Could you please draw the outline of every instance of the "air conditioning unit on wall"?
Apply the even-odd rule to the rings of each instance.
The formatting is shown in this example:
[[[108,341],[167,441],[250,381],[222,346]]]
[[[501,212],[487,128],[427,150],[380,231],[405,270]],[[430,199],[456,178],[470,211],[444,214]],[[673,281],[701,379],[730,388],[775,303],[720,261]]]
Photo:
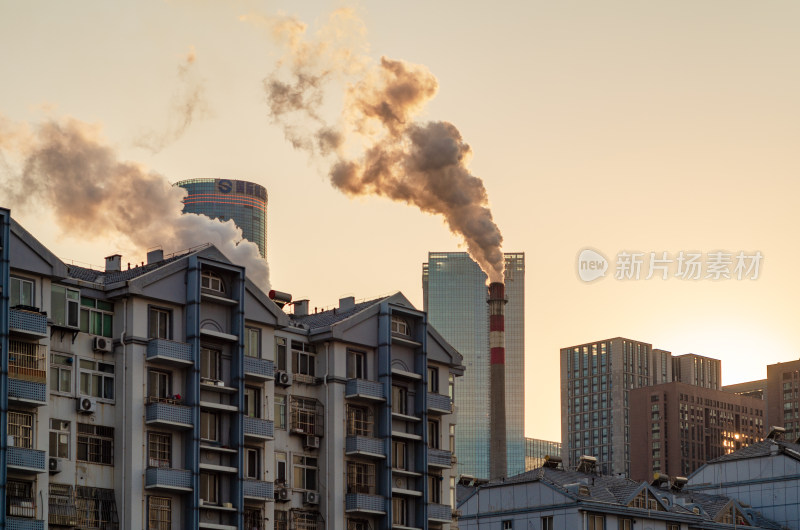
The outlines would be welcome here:
[[[320,501],[320,497],[318,492],[312,491],[308,491],[304,493],[303,500],[305,504],[313,505],[317,505]]]
[[[85,414],[92,413],[96,412],[96,402],[94,399],[86,397],[77,398],[76,406],[77,411]]]
[[[290,373],[283,371],[276,371],[275,376],[275,383],[280,386],[290,386],[292,383],[292,378]]]
[[[113,343],[110,338],[102,337],[97,336],[93,340],[93,351],[103,353],[108,353],[112,351],[113,347]]]
[[[320,438],[316,436],[310,435],[306,435],[304,442],[304,448],[311,449],[319,449],[320,445]]]
[[[60,459],[51,457],[49,460],[49,464],[48,469],[51,474],[60,473],[62,470],[62,462]]]
[[[274,495],[276,501],[281,502],[285,502],[291,500],[291,491],[286,488],[277,488]]]

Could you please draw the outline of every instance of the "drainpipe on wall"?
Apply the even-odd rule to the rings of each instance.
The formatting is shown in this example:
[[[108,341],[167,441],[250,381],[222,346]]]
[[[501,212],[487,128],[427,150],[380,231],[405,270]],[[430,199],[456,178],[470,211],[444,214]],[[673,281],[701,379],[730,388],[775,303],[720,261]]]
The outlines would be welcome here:
[[[326,478],[327,482],[326,487],[325,514],[326,525],[329,521],[330,489],[328,486],[330,483],[330,459],[329,442],[330,436],[325,436],[325,448],[326,470]],[[332,402],[329,395],[328,380],[330,369],[330,342],[325,342],[326,352],[326,372],[323,380],[325,388],[326,403],[326,407],[330,411],[329,407]]]
[[[125,458],[127,457],[126,446],[127,428],[126,424],[127,416],[127,398],[126,394],[127,386],[127,364],[125,338],[127,330],[127,297],[123,302],[123,329],[120,336],[120,341],[122,345],[123,374],[122,383],[123,386],[122,391],[123,400],[122,407],[122,419],[123,425],[122,448],[123,461],[122,464],[122,492],[121,515],[120,519],[124,529],[128,524],[126,517],[126,508],[128,501],[126,494],[126,465]]]

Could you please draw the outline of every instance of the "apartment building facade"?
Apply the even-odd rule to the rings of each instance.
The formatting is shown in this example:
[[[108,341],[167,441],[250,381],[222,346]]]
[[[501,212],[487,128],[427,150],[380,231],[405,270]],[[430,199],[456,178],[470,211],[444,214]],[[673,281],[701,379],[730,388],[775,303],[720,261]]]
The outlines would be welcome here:
[[[770,426],[776,426],[786,428],[785,436],[787,440],[800,440],[800,359],[788,362],[772,364],[767,366],[767,373],[766,396],[768,410],[767,414]]]

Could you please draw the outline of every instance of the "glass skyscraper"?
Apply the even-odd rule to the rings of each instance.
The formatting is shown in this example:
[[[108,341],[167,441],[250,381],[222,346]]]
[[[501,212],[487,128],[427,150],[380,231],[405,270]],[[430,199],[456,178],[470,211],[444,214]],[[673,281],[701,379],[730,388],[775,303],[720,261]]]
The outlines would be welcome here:
[[[456,452],[460,473],[489,479],[490,426],[489,417],[489,321],[487,276],[466,252],[433,252],[428,254],[428,262],[423,264],[423,287],[424,307],[434,328],[463,355],[466,372],[456,389],[455,402],[459,417],[456,437]],[[505,258],[505,290],[508,301],[505,308],[507,468],[509,477],[525,471],[524,405],[524,253],[506,253]]]
[[[266,259],[266,222],[268,195],[266,189],[261,185],[246,181],[229,179],[198,178],[181,181],[175,184],[187,190],[188,194],[184,199],[184,213],[202,214],[214,219],[231,220],[241,229],[244,238],[256,244],[262,257]]]

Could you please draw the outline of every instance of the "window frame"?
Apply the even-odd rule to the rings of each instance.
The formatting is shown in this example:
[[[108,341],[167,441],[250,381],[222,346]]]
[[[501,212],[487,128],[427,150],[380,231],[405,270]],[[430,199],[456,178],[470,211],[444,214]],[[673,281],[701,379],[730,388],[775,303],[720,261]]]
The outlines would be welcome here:
[[[9,409],[7,413],[7,435],[13,438],[13,446],[21,448],[32,449],[34,446],[34,414],[26,411]]]
[[[287,430],[287,395],[283,394],[274,394],[274,427],[281,430]]]
[[[165,497],[150,495],[147,502],[148,510],[148,530],[171,530],[172,526],[172,510],[171,497]]]
[[[397,440],[392,440],[392,469],[403,470],[408,470],[408,444],[405,442]]]
[[[428,419],[427,423],[428,433],[428,446],[435,449],[440,449],[441,443],[440,421],[432,419]]]
[[[72,388],[73,378],[74,358],[72,355],[59,352],[51,351],[50,356],[50,370],[51,392],[59,394],[72,395],[73,391]],[[63,373],[68,373],[69,387],[67,390],[62,390],[61,386]],[[54,362],[56,357],[60,357],[64,359],[63,363]]]
[[[394,413],[408,416],[408,390],[406,387],[398,385],[392,385],[392,402],[391,409],[393,414]]]
[[[78,395],[97,399],[101,401],[113,403],[115,400],[115,371],[116,367],[114,362],[108,362],[87,358],[78,357]],[[97,377],[100,382],[100,387],[99,392],[103,395],[95,395],[95,386],[94,382]],[[109,366],[114,370],[110,372],[99,369],[101,366]],[[86,381],[89,386],[88,390],[84,392],[84,375],[88,376]],[[91,369],[83,366],[83,363],[90,363],[95,367]],[[107,396],[110,383],[111,397]]]
[[[172,311],[173,310],[157,306],[149,306],[148,313],[148,339],[157,339],[172,340]],[[157,317],[157,321],[155,327],[153,320],[154,313]],[[162,329],[162,315],[163,317],[163,330],[164,336],[161,335]]]
[[[219,417],[217,413],[201,410],[201,418],[200,437],[201,441],[219,442]],[[212,437],[207,437],[208,433],[214,436]],[[209,429],[213,429],[213,433],[209,432]]]
[[[292,460],[293,482],[293,489],[304,491],[317,491],[319,486],[319,458],[313,455],[299,454],[292,454]]]
[[[157,368],[147,368],[147,387],[148,399],[150,402],[171,400],[173,395],[172,380],[172,372]],[[161,395],[162,386],[164,386],[166,391]],[[154,384],[153,378],[155,378],[156,388],[154,388],[153,382]]]
[[[245,446],[244,463],[244,478],[258,480],[261,478],[261,451],[259,448],[250,446]],[[253,465],[254,469],[250,470]]]
[[[249,326],[245,326],[244,349],[244,356],[255,358],[261,358],[261,329],[256,327]]]
[[[347,379],[368,379],[367,370],[367,352],[356,350],[347,350]]]
[[[200,490],[199,495],[204,504],[217,505],[219,504],[219,476],[214,473],[201,472],[199,477],[200,483]],[[209,498],[203,497],[208,494]],[[213,498],[209,497],[213,494]]]
[[[9,279],[9,307],[12,308],[19,306],[35,307],[35,299],[36,285],[35,281],[29,278],[23,278],[25,277],[11,275]],[[22,296],[23,290],[22,288],[23,284],[30,284],[30,303],[23,303]],[[17,302],[15,305],[13,298],[15,289],[13,284],[18,283],[17,292]]]
[[[113,304],[104,300],[88,297],[80,297],[79,322],[79,330],[93,336],[100,336],[108,338],[113,338],[113,317],[114,315]],[[98,307],[101,304],[111,305],[111,309]],[[100,330],[96,329],[99,324]]]
[[[71,421],[54,418],[50,418],[49,441],[49,456],[55,458],[65,459],[70,460],[71,438]],[[65,451],[61,451],[64,446],[66,447]],[[66,435],[66,441],[64,441],[64,435]]]
[[[439,394],[439,367],[429,366],[428,365],[427,372],[428,379],[427,384],[427,392],[434,394]]]
[[[147,431],[147,468],[166,468],[168,469],[172,467],[172,438],[171,433],[156,431]]]
[[[274,451],[275,461],[275,468],[276,484],[281,484],[287,487],[289,486],[288,459],[288,453],[280,451]]]
[[[102,465],[114,466],[114,427],[92,424],[83,423],[77,422],[77,439],[76,461]]]
[[[374,437],[374,415],[371,407],[362,405],[356,405],[348,403],[346,406],[346,421],[347,423],[346,436],[355,436]]]
[[[374,495],[376,492],[376,467],[374,463],[349,460],[346,463],[346,493],[367,494]]]
[[[407,500],[403,497],[392,497],[392,525],[408,526],[408,505]]]
[[[288,351],[288,339],[284,337],[276,336],[274,343],[274,354],[276,369],[283,371],[288,371],[287,353]]]
[[[201,289],[206,289],[217,293],[226,294],[225,285],[221,275],[211,270],[206,269],[201,272]]]

